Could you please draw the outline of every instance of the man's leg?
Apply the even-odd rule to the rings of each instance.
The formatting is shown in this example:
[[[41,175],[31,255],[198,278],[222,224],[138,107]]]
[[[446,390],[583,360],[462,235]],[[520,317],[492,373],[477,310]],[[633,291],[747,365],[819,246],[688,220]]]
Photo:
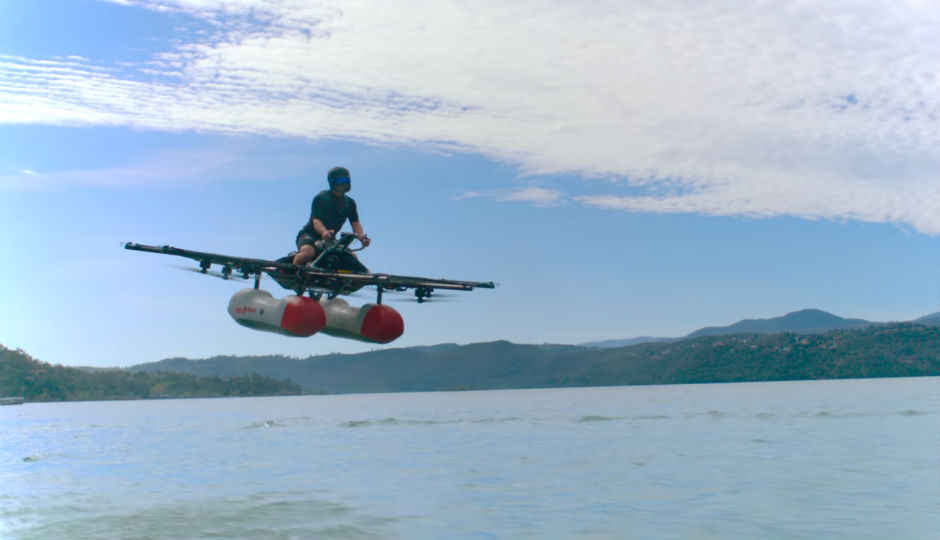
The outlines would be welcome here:
[[[300,246],[298,251],[294,257],[292,262],[296,265],[303,265],[312,260],[315,259],[316,254],[316,250],[313,245],[305,244]]]

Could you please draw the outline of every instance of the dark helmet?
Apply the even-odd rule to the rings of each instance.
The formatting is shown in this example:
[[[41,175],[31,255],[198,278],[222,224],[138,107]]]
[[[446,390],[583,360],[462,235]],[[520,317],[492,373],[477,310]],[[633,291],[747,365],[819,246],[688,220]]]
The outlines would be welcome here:
[[[329,170],[327,177],[330,188],[334,188],[338,184],[345,183],[349,183],[351,178],[349,171],[343,167],[335,167]]]

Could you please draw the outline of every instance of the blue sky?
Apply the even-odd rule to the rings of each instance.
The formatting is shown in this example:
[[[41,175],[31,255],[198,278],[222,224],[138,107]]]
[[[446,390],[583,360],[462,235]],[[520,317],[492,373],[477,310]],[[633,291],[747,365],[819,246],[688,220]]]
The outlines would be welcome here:
[[[407,331],[393,346],[507,339],[518,342],[577,342],[644,335],[681,335],[701,327],[815,307],[848,317],[902,321],[939,310],[940,204],[939,10],[923,3],[871,2],[808,8],[803,3],[758,4],[623,2],[527,6],[397,3],[394,11],[382,4],[277,0],[18,1],[4,6],[0,24],[0,250],[6,275],[0,282],[0,344],[24,349],[41,360],[69,365],[126,365],[174,356],[281,353],[294,356],[367,350],[374,346],[323,336],[297,340],[243,329],[226,315],[227,299],[242,286],[176,270],[188,261],[122,250],[122,241],[161,244],[245,256],[274,258],[287,253],[330,166],[349,167],[363,224],[374,241],[362,258],[375,271],[500,282],[501,287],[434,304],[398,303]]]

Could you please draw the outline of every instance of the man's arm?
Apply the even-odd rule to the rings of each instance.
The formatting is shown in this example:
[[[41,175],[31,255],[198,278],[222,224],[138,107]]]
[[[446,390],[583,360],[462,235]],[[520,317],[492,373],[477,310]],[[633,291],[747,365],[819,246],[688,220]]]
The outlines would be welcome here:
[[[311,218],[311,222],[314,229],[321,238],[322,239],[327,241],[331,239],[335,233],[335,231],[326,228],[324,224],[320,220],[316,218]]]
[[[362,243],[364,247],[368,246],[372,242],[369,238],[365,233],[361,224],[358,220],[356,221],[352,221],[351,225],[356,236]]]
[[[335,233],[335,231],[326,228],[324,224],[317,216],[324,216],[326,211],[326,205],[328,201],[325,201],[321,193],[314,198],[311,207],[311,223],[314,229],[323,241],[330,241]]]

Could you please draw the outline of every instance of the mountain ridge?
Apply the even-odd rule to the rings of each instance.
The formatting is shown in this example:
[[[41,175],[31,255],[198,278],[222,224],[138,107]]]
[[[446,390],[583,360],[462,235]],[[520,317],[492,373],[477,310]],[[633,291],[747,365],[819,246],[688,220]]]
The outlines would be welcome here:
[[[840,317],[819,309],[808,308],[788,313],[782,316],[765,319],[745,319],[724,327],[705,327],[690,333],[685,337],[697,337],[707,335],[729,335],[739,333],[779,333],[783,332],[806,333],[820,333],[832,330],[855,328],[877,324],[861,319],[849,319]]]
[[[710,326],[701,328],[680,337],[642,337],[604,340],[581,343],[582,346],[601,348],[613,348],[628,345],[651,342],[666,342],[708,335],[731,335],[739,333],[780,333],[784,332],[805,333],[818,333],[840,329],[856,328],[887,323],[869,321],[862,319],[844,318],[817,308],[804,308],[778,317],[750,319],[743,319],[726,326]],[[940,324],[940,312],[909,321],[924,324]]]
[[[198,376],[234,376],[249,370],[274,379],[289,379],[311,393],[352,393],[506,389],[552,387],[669,384],[940,375],[940,327],[901,323],[808,334],[786,333],[758,333],[716,336],[706,335],[670,342],[637,344],[625,347],[604,349],[572,345],[542,345],[516,344],[505,341],[482,342],[439,349],[433,347],[386,349],[354,354],[330,354],[297,359],[278,356],[218,356],[199,360],[175,359],[133,366],[127,369],[146,371],[180,370]]]

